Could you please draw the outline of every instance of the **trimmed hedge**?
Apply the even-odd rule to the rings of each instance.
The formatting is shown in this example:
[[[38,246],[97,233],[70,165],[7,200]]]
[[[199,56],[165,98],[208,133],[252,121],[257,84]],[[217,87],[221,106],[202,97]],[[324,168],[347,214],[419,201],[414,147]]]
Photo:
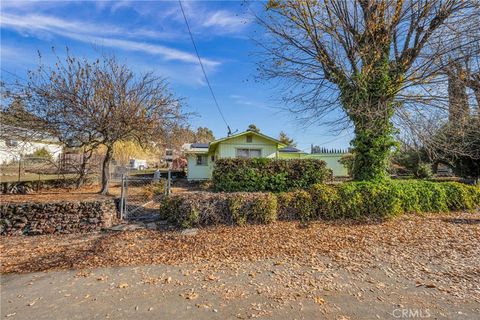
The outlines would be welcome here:
[[[404,213],[442,212],[464,210],[475,210],[480,209],[480,188],[455,182],[401,181],[392,181],[384,183],[366,182],[349,182],[337,185],[316,184],[307,190],[298,190],[276,194],[270,193],[248,193],[244,192],[228,193],[215,193],[207,192],[176,194],[164,199],[161,205],[161,214],[172,223],[183,228],[216,224],[230,224],[243,225],[247,223],[270,223],[277,219],[284,220],[298,220],[305,222],[317,219],[374,218],[392,217]]]
[[[160,212],[161,216],[178,227],[187,228],[216,224],[230,224],[243,225],[247,223],[269,223],[277,220],[277,199],[272,193],[223,193],[199,192],[197,193],[175,194],[165,198],[161,201]]]
[[[306,189],[317,183],[321,183],[332,178],[332,174],[331,170],[326,168],[326,162],[316,159],[280,159],[254,158],[252,159],[220,159],[215,162],[213,173],[213,185],[215,191],[234,192],[244,191],[245,192],[262,192],[266,191],[275,192],[283,192],[298,189]]]
[[[308,197],[302,197],[303,206],[315,211],[311,219],[361,218],[366,217],[380,218],[394,216],[404,213],[415,213],[440,212],[466,210],[476,210],[480,208],[480,188],[455,182],[403,181],[392,181],[384,183],[370,182],[349,182],[338,185],[315,185],[309,191],[312,201],[308,203]],[[280,206],[279,211],[280,218],[304,220],[304,216],[296,211],[297,205],[293,202],[284,201],[279,201]],[[295,197],[294,193],[279,194],[279,199]],[[292,211],[297,213],[292,216]]]

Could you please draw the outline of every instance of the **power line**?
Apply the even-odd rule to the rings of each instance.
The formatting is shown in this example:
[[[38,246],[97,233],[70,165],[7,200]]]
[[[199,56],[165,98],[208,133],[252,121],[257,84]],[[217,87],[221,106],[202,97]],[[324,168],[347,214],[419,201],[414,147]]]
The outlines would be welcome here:
[[[3,68],[0,68],[1,70],[2,71],[11,75],[17,78],[18,79],[25,81],[26,81],[25,78],[24,78],[20,76],[18,76],[18,75]]]
[[[184,10],[181,0],[178,0],[185,22],[188,31],[195,51],[205,79],[210,91],[216,106],[220,115],[228,129],[228,135],[232,134],[231,133],[231,130],[225,118],[218,102],[211,85],[208,78],[198,50],[195,42]]]

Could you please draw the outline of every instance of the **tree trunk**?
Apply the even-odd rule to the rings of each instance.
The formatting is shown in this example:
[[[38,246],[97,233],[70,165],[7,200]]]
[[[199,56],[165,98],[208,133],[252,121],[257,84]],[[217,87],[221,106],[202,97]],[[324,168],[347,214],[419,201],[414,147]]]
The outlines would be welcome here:
[[[79,176],[76,182],[76,187],[77,189],[81,187],[85,182],[87,177],[88,171],[88,163],[92,155],[92,151],[91,150],[87,151],[84,150],[82,156],[82,160],[79,171]]]
[[[109,188],[110,168],[110,163],[113,156],[113,145],[107,145],[107,149],[105,157],[102,164],[102,170],[101,189],[100,194],[104,195],[108,194]]]
[[[463,79],[462,74],[464,71],[459,64],[452,62],[447,72],[448,76],[448,86],[449,108],[449,122],[455,125],[463,125],[469,116],[469,109],[468,98],[466,90],[466,85]]]
[[[392,148],[395,144],[392,136],[393,130],[393,126],[388,119],[386,124],[377,124],[376,126],[372,123],[367,125],[355,123],[355,137],[352,143],[353,147],[354,159],[352,176],[354,180],[386,180],[389,176],[388,172],[389,164],[389,157]]]
[[[396,69],[392,69],[389,62],[389,46],[385,46],[381,52],[375,51],[364,57],[365,64],[360,73],[354,77],[353,83],[345,83],[340,86],[342,106],[355,126],[355,137],[352,141],[354,160],[352,171],[353,180],[383,180],[388,178],[389,157],[395,142],[393,138],[394,127],[391,121],[395,109],[394,98],[401,85],[401,80],[397,73]]]
[[[476,116],[480,116],[480,85],[479,87],[471,88],[473,89],[477,104],[477,107],[476,112],[474,112],[475,117]]]

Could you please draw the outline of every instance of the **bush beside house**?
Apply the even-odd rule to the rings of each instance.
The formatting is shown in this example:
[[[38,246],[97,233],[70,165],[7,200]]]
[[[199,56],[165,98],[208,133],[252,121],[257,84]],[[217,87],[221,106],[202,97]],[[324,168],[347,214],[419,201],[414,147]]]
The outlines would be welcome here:
[[[382,218],[395,216],[405,213],[416,213],[439,212],[480,209],[480,188],[455,182],[444,182],[440,183],[424,181],[391,181],[383,183],[367,182],[350,182],[337,185],[316,184],[307,190],[298,190],[276,194],[255,192],[251,193],[240,192],[230,193],[221,193],[201,192],[193,194],[177,194],[163,200],[161,207],[161,214],[171,222],[180,227],[186,227],[202,226],[214,224],[231,224],[242,225],[246,223],[267,223],[277,220],[299,220],[303,222],[319,219],[343,219]]]
[[[305,189],[309,188],[315,184],[320,183],[332,178],[332,173],[330,169],[327,169],[324,161],[315,159],[282,159],[256,158],[248,159],[233,158],[229,159],[219,159],[215,162],[215,166],[213,172],[213,186],[216,191],[233,192],[263,192],[267,191],[272,192],[283,192],[298,189]]]

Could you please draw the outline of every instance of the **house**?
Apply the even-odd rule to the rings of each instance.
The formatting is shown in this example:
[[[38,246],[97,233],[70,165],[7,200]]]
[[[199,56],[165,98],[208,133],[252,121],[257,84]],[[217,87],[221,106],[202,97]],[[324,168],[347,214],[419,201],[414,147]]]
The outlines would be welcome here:
[[[57,159],[62,152],[63,148],[62,144],[56,139],[44,133],[31,130],[20,127],[18,127],[2,124],[0,130],[0,163],[3,164],[9,163],[13,161],[18,161],[24,157],[32,154],[39,150],[43,149],[51,155],[53,159]]]
[[[27,113],[21,108],[17,109],[13,108],[13,110],[7,109],[7,111],[0,111],[0,164],[7,164],[13,162],[18,161],[24,157],[34,154],[36,151],[43,150],[49,153],[53,159],[57,159],[62,152],[63,147],[59,140],[53,137],[48,133],[41,130],[32,129],[30,122],[34,123],[39,120],[32,115]]]
[[[309,154],[292,146],[288,146],[276,139],[258,132],[246,131],[213,141],[209,143],[190,143],[184,144],[182,148],[187,158],[187,179],[191,181],[211,179],[215,160],[223,158],[257,158],[295,159],[310,158],[324,160],[329,168],[333,170],[334,176],[346,176],[347,172],[346,168],[338,162],[342,154],[338,153],[324,154]]]

